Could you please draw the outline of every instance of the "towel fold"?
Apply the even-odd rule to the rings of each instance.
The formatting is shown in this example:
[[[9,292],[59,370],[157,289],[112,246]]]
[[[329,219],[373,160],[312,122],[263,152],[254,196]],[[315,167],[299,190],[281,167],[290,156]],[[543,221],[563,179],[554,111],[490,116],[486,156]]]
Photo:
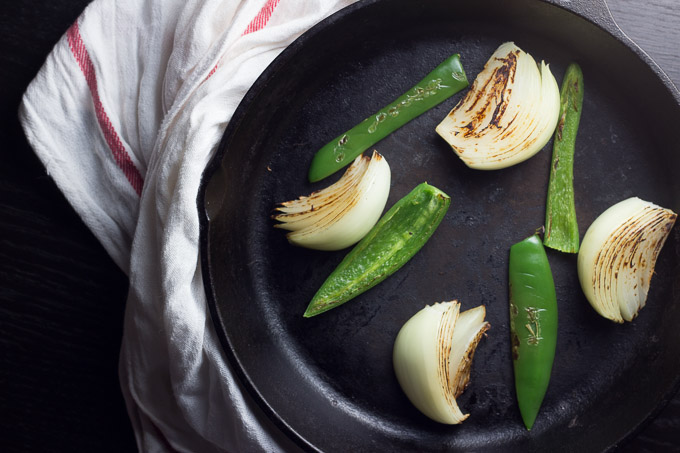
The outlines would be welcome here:
[[[354,0],[247,0],[94,0],[61,39],[23,96],[19,117],[27,138],[52,178],[119,267],[128,274],[130,283],[119,367],[121,386],[140,451],[240,452],[284,450],[290,444],[245,394],[220,347],[207,309],[199,258],[199,225],[196,201],[202,172],[214,152],[237,105],[258,76],[281,51],[307,29]]]

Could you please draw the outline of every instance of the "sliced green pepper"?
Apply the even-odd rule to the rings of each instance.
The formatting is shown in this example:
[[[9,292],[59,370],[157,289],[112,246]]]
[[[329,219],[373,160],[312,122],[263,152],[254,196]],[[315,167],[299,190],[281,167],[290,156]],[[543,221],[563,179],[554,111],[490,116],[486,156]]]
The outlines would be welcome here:
[[[439,65],[414,87],[391,103],[350,130],[340,135],[324,146],[315,154],[310,167],[308,177],[311,182],[318,181],[334,173],[350,163],[360,154],[391,133],[411,120],[468,86],[468,82],[458,54],[454,54]]]
[[[548,387],[555,354],[557,331],[557,307],[555,287],[548,259],[541,241],[537,234],[511,246],[509,264],[510,306],[510,319],[511,341],[517,399],[521,415],[527,430],[531,429],[539,411]]]
[[[567,253],[577,253],[579,249],[579,234],[575,208],[573,182],[573,167],[575,142],[581,115],[584,93],[583,74],[578,64],[572,62],[568,67],[562,84],[560,98],[560,115],[554,138],[552,162],[546,208],[546,213],[544,242],[545,246]]]
[[[436,187],[422,183],[394,205],[356,246],[350,251],[326,280],[313,298],[305,312],[303,317],[312,317],[344,303],[381,282],[400,268],[422,248],[441,222],[450,204],[450,197]]]

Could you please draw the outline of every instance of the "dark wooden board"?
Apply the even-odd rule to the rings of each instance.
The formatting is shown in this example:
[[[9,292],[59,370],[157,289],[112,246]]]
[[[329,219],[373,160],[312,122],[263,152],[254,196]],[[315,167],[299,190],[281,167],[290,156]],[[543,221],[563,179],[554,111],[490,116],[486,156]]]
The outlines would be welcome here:
[[[0,451],[84,451],[117,452],[134,451],[136,447],[118,382],[117,368],[128,279],[111,260],[62,195],[30,148],[18,122],[17,111],[22,94],[39,69],[50,50],[87,4],[88,0],[57,0],[49,2],[26,0],[17,2],[5,1],[0,6],[0,137],[2,153],[0,169],[0,404]]]

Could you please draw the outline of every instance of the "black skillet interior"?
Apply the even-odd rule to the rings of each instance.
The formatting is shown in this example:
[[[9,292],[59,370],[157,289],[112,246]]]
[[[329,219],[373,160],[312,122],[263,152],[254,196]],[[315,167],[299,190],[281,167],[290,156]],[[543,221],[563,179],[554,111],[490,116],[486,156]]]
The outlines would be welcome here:
[[[433,238],[404,268],[380,285],[339,308],[307,320],[301,316],[313,294],[346,252],[320,252],[291,247],[269,217],[275,204],[326,186],[340,175],[312,185],[305,180],[312,154],[324,144],[406,90],[449,54],[458,52],[471,81],[497,46],[510,39],[539,60],[546,59],[559,83],[570,60],[581,63],[586,80],[586,96],[575,161],[576,204],[581,234],[604,208],[634,195],[678,211],[680,202],[678,138],[672,124],[680,124],[680,108],[653,68],[628,47],[597,26],[561,8],[540,1],[418,2],[396,0],[364,2],[345,10],[316,27],[287,49],[255,84],[234,116],[219,150],[204,176],[202,241],[205,282],[214,321],[224,347],[247,388],[275,422],[304,447],[326,451],[578,451],[600,451],[618,444],[667,398],[680,377],[680,342],[676,331],[680,320],[680,234],[674,229],[658,261],[647,305],[634,322],[618,326],[598,316],[586,301],[577,282],[576,257],[548,251],[556,283],[559,307],[559,337],[551,384],[533,431],[525,431],[516,407],[509,345],[507,291],[507,259],[509,247],[543,225],[551,145],[527,162],[501,171],[483,172],[468,169],[433,130],[462,94],[424,114],[376,145],[392,167],[392,184],[388,207],[423,180],[452,195],[452,206]],[[460,426],[441,426],[418,413],[400,390],[392,369],[392,344],[401,325],[425,304],[458,298],[465,309],[484,303],[492,327],[476,352],[471,383],[458,402],[471,416]]]

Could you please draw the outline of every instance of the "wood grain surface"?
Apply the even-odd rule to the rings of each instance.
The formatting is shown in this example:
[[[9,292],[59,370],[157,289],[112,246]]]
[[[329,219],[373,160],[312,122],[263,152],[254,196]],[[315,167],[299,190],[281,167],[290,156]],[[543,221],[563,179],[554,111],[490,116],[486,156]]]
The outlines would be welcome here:
[[[22,93],[35,75],[54,44],[85,7],[89,0],[20,0],[3,2],[0,6],[0,138],[3,159],[0,165],[0,398],[0,451],[21,452],[124,452],[136,450],[134,438],[126,413],[118,382],[117,365],[128,279],[113,263],[58,190],[30,149],[17,120],[17,110]],[[622,29],[663,68],[676,85],[680,86],[680,6],[677,0],[607,0],[614,17]],[[680,398],[679,394],[631,439],[617,450],[626,452],[663,452],[680,451]]]

